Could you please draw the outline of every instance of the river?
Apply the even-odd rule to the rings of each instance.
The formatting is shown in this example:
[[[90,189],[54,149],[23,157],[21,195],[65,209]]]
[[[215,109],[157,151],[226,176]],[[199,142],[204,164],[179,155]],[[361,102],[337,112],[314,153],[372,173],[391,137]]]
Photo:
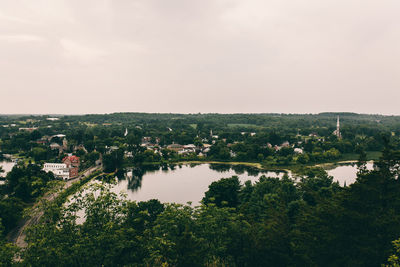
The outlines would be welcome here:
[[[158,199],[162,202],[174,202],[183,204],[190,201],[196,204],[201,200],[211,183],[222,178],[228,178],[234,175],[238,176],[242,184],[249,180],[253,183],[257,181],[262,174],[271,177],[277,177],[282,178],[285,172],[261,172],[254,168],[237,165],[233,166],[227,165],[201,164],[198,165],[183,165],[177,166],[172,169],[166,169],[156,168],[152,170],[148,170],[139,174],[134,170],[128,171],[125,176],[118,179],[117,185],[113,187],[112,191],[117,193],[122,192],[127,194],[128,199],[139,201],[144,201],[152,199]]]
[[[8,161],[0,161],[0,165],[4,171],[3,173],[0,173],[0,177],[5,177],[8,172],[11,171],[15,164],[14,162]],[[4,182],[4,180],[0,180],[0,184],[3,184]]]
[[[327,170],[327,171],[329,175],[334,177],[334,181],[338,181],[341,186],[344,186],[344,184],[349,185],[355,182],[357,177],[357,167],[354,163],[352,164],[344,164],[337,166],[336,166],[332,169]],[[369,161],[366,165],[366,166],[368,170],[372,170],[373,168],[373,163]]]
[[[197,205],[204,195],[211,183],[220,179],[230,177],[234,175],[238,176],[242,184],[249,180],[253,183],[259,180],[260,176],[264,175],[268,177],[277,177],[282,178],[285,173],[281,172],[261,171],[255,168],[241,165],[231,165],[199,164],[197,165],[182,165],[163,169],[159,167],[155,167],[149,170],[138,170],[132,169],[127,171],[125,175],[119,177],[117,183],[112,189],[113,192],[118,193],[122,192],[126,194],[128,199],[138,201],[146,201],[152,199],[158,199],[162,202],[172,202],[184,204],[190,201],[194,204]],[[329,175],[333,176],[333,180],[339,182],[340,186],[353,184],[356,179],[357,167],[354,165],[346,165],[341,165],[331,166],[331,169],[327,171]],[[367,168],[372,169],[373,163],[368,163]],[[291,177],[291,172],[287,174]]]
[[[255,168],[241,165],[205,164],[193,164],[189,165],[170,166],[166,168],[154,167],[148,167],[144,169],[137,170],[131,169],[118,179],[118,183],[112,188],[113,192],[118,193],[122,192],[127,194],[128,199],[139,201],[144,201],[155,198],[163,202],[170,202],[183,203],[191,202],[198,204],[211,183],[220,179],[237,175],[242,184],[249,180],[253,183],[257,181],[261,175],[282,178],[285,173],[281,172],[261,171]],[[328,174],[334,177],[334,181],[338,181],[341,186],[353,184],[356,179],[357,167],[353,164],[345,164],[332,166],[327,169]],[[5,172],[0,175],[2,178],[12,169],[15,163],[7,161],[0,161],[0,164]],[[366,167],[371,170],[373,165],[370,161]],[[4,184],[4,180],[0,180],[0,184]]]

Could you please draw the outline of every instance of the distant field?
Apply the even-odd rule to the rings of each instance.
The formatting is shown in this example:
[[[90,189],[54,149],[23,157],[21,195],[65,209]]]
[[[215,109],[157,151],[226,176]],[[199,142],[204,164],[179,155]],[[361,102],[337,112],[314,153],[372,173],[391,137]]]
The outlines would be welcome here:
[[[98,125],[97,123],[83,122],[83,124],[87,125],[89,127],[94,127]]]
[[[197,129],[197,124],[190,124],[190,125],[193,129]]]
[[[233,124],[228,124],[228,127],[235,128],[235,127],[250,128],[262,128],[262,126],[253,124],[249,124],[237,123],[231,123]]]

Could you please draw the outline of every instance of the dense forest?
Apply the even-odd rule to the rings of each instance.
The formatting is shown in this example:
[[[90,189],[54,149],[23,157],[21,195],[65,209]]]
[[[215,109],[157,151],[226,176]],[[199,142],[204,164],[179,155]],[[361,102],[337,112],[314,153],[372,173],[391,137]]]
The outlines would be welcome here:
[[[0,188],[0,266],[254,266],[380,266],[384,264],[399,267],[400,247],[400,117],[346,113],[332,113],[297,115],[287,114],[166,114],[117,113],[104,115],[60,116],[0,116],[0,157],[19,160],[14,168],[6,174]],[[65,191],[57,201],[46,200],[43,196],[51,190],[61,190],[63,183],[52,174],[41,171],[44,162],[59,162],[69,153],[81,158],[81,172],[100,162],[104,172],[101,177],[112,177],[127,166],[135,167],[172,165],[181,162],[205,162],[210,161],[256,163],[265,168],[291,168],[296,171],[297,179],[286,176],[281,179],[262,176],[256,183],[240,183],[238,177],[226,177],[210,184],[199,206],[163,203],[156,199],[144,202],[133,202],[111,192],[107,180],[84,187],[84,191],[76,193],[68,206],[63,204],[68,195]],[[356,183],[342,187],[321,168],[313,165],[323,162],[331,162],[357,158],[358,170]],[[25,213],[37,202],[37,212],[43,213],[38,223],[31,226],[27,233],[27,247],[19,248],[6,240],[23,220]],[[341,136],[333,134],[339,115]],[[366,161],[375,159],[375,169],[367,170]],[[74,188],[83,186],[83,181]]]

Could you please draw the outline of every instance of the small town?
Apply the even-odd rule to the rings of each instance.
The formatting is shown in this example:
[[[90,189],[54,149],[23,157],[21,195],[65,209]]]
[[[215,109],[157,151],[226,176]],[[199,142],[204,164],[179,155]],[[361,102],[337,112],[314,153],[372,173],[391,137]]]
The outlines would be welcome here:
[[[235,0],[200,1],[190,0],[79,1],[49,0],[30,1],[1,0],[0,9],[0,267],[82,267],[112,266],[155,267],[337,267],[400,267],[400,80],[398,73],[400,58],[400,1],[312,0],[285,1]]]

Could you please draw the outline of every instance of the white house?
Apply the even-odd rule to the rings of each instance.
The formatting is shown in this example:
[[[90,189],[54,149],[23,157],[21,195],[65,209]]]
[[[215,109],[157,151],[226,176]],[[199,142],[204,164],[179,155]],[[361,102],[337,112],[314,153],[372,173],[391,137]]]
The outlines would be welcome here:
[[[45,120],[51,121],[55,121],[59,120],[59,118],[53,117],[49,118],[48,118]]]
[[[184,147],[183,151],[180,152],[182,153],[195,153],[196,151],[196,146],[193,144],[188,144],[190,145],[186,145],[182,146]]]
[[[59,134],[51,136],[51,138],[57,137],[61,139],[66,137],[66,135],[62,134]]]
[[[45,162],[43,170],[44,169],[46,171],[52,171],[56,169],[65,168],[67,168],[67,165],[63,163],[46,163]]]
[[[52,172],[55,176],[64,179],[62,180],[66,180],[70,179],[70,171],[66,164],[62,163],[45,163],[44,166],[43,170],[47,172]]]
[[[303,149],[299,148],[294,148],[294,153],[301,154],[303,154]]]
[[[64,180],[69,180],[70,178],[70,169],[68,168],[64,168],[62,169],[58,169],[53,172],[56,177],[59,177],[63,179]]]

